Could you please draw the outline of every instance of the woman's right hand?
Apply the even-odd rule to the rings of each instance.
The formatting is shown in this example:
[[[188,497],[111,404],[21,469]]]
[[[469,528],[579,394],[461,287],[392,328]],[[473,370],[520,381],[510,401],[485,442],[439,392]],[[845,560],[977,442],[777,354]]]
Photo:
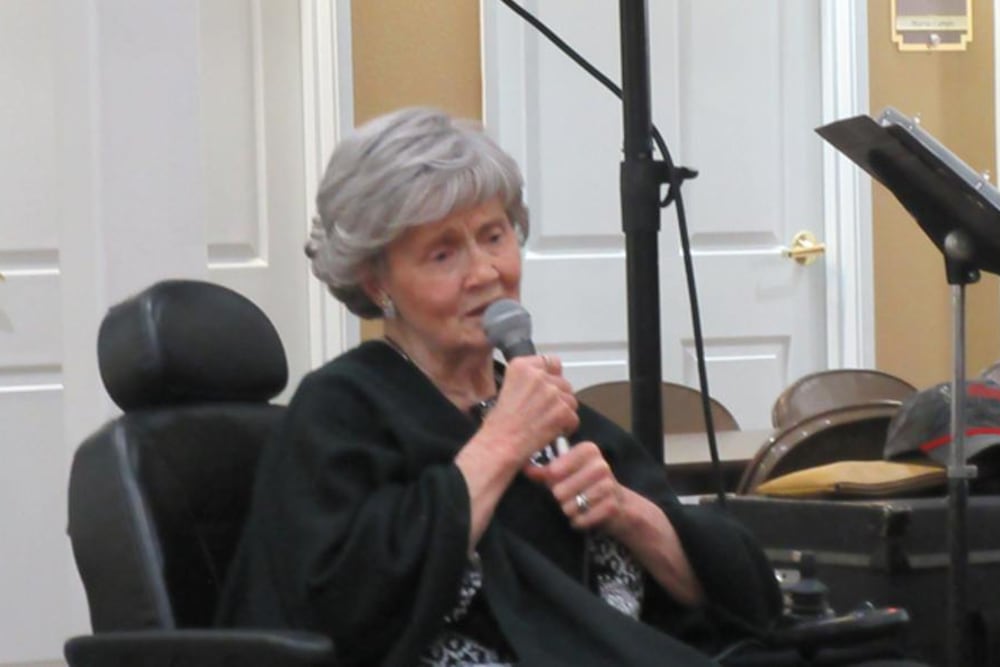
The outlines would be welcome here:
[[[496,404],[486,417],[481,427],[469,442],[456,455],[455,462],[465,478],[468,487],[471,510],[469,537],[470,553],[491,520],[495,507],[511,481],[532,456],[561,435],[573,433],[578,427],[577,402],[570,385],[562,375],[561,364],[557,358],[544,356],[517,357],[509,363]]]
[[[580,422],[576,412],[578,405],[571,386],[563,376],[561,363],[558,358],[547,355],[514,358],[508,365],[496,404],[485,419],[482,429],[495,437],[496,442],[512,448],[511,453],[523,462],[560,436],[574,433]]]

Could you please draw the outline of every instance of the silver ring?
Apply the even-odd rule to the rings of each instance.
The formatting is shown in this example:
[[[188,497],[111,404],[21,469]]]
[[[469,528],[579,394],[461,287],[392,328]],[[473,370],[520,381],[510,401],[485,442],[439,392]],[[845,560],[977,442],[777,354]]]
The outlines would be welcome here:
[[[579,514],[585,514],[589,510],[590,506],[590,502],[588,497],[585,492],[581,492],[575,495],[575,501]]]

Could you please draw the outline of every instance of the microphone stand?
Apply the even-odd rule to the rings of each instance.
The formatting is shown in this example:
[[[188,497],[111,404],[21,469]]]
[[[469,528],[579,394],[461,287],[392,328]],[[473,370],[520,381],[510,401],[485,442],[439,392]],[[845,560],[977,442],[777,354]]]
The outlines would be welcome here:
[[[662,375],[658,254],[658,235],[660,227],[660,187],[670,179],[665,163],[653,159],[647,16],[647,0],[619,0],[624,138],[624,157],[620,172],[622,218],[625,237],[628,304],[628,338],[632,433],[658,461],[664,461],[662,404],[661,397]]]
[[[513,0],[500,0],[600,83],[623,101],[624,147],[625,159],[622,164],[620,178],[624,233],[626,237],[631,420],[632,433],[657,461],[663,462],[662,376],[660,342],[658,252],[659,210],[673,202],[677,205],[678,227],[684,261],[701,393],[702,410],[720,507],[725,507],[725,490],[714,430],[693,264],[680,189],[683,181],[697,176],[697,171],[673,165],[666,145],[650,118],[650,97],[647,16],[645,0],[620,0],[620,18],[623,82],[621,89],[544,24]],[[660,149],[663,161],[652,160],[651,141]],[[659,202],[659,189],[662,184],[670,184],[663,202]]]

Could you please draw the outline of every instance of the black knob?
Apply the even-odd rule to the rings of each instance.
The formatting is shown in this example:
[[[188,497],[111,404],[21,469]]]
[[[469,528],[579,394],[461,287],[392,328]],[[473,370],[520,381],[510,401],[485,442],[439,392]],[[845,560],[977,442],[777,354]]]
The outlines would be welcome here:
[[[816,577],[817,572],[815,555],[809,552],[800,553],[799,564],[799,570],[800,576],[798,581],[789,585],[785,589],[787,600],[788,611],[791,615],[802,618],[814,618],[832,615],[833,612],[828,602],[828,587]]]

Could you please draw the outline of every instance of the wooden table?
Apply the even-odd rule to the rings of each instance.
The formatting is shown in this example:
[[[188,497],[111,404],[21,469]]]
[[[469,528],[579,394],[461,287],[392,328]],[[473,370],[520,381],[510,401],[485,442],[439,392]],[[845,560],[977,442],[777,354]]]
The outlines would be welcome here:
[[[676,492],[682,496],[716,493],[716,483],[712,468],[707,435],[703,433],[669,434],[664,436],[664,461],[667,465],[670,482]],[[768,442],[772,432],[769,428],[762,430],[732,431],[717,431],[716,440],[726,491],[734,491],[747,464],[761,447]]]

